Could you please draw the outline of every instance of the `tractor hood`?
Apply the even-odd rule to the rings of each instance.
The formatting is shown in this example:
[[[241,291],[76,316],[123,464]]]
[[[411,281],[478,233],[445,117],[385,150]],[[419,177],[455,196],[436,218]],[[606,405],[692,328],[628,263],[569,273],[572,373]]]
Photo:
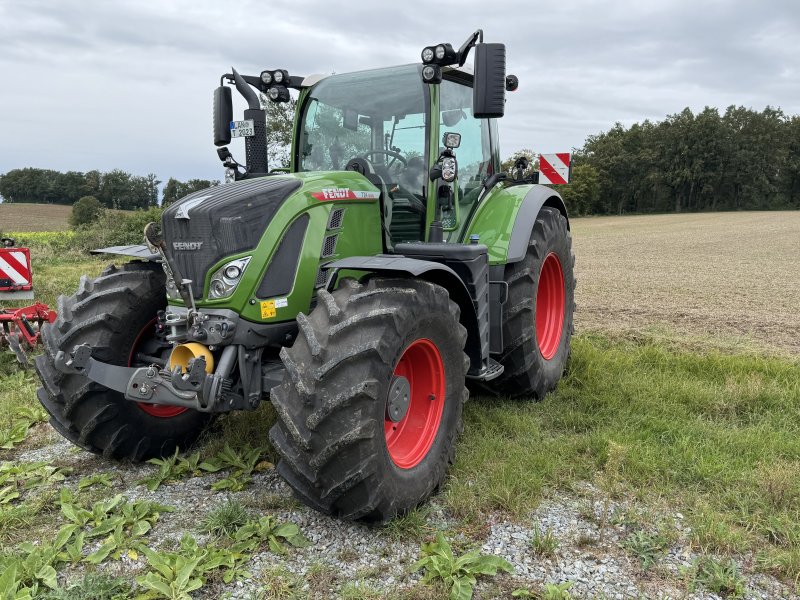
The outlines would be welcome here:
[[[167,246],[167,252],[184,278],[192,280],[192,290],[196,298],[201,298],[206,274],[211,267],[224,257],[255,248],[277,210],[303,184],[300,180],[290,177],[278,177],[274,176],[236,182],[195,192],[169,206],[164,212],[162,218],[162,230]]]

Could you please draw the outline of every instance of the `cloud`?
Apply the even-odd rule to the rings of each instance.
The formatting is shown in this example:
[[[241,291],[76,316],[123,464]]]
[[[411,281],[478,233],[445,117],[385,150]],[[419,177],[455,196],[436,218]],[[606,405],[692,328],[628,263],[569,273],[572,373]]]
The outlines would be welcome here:
[[[676,113],[684,107],[743,105],[755,108],[780,105],[789,114],[800,114],[800,8],[791,0],[772,2],[768,8],[743,0],[643,2],[499,3],[464,1],[457,4],[411,1],[390,3],[270,2],[217,3],[205,0],[160,2],[105,2],[98,0],[70,3],[54,0],[0,1],[0,79],[0,173],[23,165],[77,170],[122,168],[137,173],[156,172],[161,178],[220,177],[221,170],[211,143],[211,93],[220,75],[234,65],[240,72],[257,73],[264,68],[283,67],[296,74],[342,72],[418,61],[422,46],[447,40],[458,46],[476,27],[483,27],[487,40],[507,43],[508,69],[520,77],[520,90],[508,96],[506,115],[500,126],[503,157],[524,146],[540,151],[568,150],[618,121],[626,124]]]

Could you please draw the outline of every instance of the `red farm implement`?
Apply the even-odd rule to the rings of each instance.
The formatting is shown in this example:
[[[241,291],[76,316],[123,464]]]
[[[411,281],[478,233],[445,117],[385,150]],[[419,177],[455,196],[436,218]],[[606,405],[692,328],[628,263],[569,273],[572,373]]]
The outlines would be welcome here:
[[[9,307],[21,300],[32,300],[34,296],[30,255],[30,249],[16,247],[13,239],[3,237],[0,241],[0,324],[2,331],[0,338],[0,345],[7,343],[16,356],[18,361],[24,366],[28,364],[26,352],[34,348],[39,342],[40,337],[39,332],[42,325],[47,322],[53,323],[57,315],[45,304],[38,302],[22,307]]]

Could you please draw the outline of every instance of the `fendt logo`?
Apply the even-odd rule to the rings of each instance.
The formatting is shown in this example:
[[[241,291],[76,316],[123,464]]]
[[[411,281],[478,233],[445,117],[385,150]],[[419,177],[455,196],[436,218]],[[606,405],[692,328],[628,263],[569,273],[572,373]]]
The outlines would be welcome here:
[[[193,251],[200,250],[203,244],[202,240],[197,242],[174,242],[172,243],[174,250],[178,250]]]
[[[353,190],[349,188],[325,188],[318,192],[311,193],[311,196],[316,199],[321,201],[350,199],[371,199],[373,200],[379,198],[380,192]]]
[[[322,190],[322,194],[325,199],[345,199],[351,197],[351,190],[348,188],[327,188]]]

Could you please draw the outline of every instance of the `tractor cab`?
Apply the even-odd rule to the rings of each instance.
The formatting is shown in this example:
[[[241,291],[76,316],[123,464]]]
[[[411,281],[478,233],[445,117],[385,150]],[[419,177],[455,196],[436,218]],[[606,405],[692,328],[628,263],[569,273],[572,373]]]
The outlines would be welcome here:
[[[364,176],[380,193],[384,251],[391,252],[397,244],[407,242],[463,242],[467,224],[484,189],[484,182],[499,170],[500,163],[495,118],[504,116],[505,91],[516,89],[516,76],[505,74],[505,47],[501,44],[484,44],[479,29],[457,51],[449,44],[427,47],[422,50],[422,63],[325,76],[292,77],[285,69],[264,71],[257,77],[238,74],[235,70],[221,78],[233,84],[248,103],[244,121],[232,121],[231,87],[221,85],[215,92],[215,143],[226,170],[226,182],[283,173],[284,169],[269,170],[267,163],[265,112],[252,89],[257,89],[272,102],[288,102],[290,88],[299,91],[294,127],[290,173],[354,171]],[[233,137],[246,137],[247,164],[236,163],[226,146]],[[465,63],[471,49],[475,48],[475,68]]]
[[[426,85],[422,77],[423,65],[405,65],[325,77],[303,92],[299,105],[292,170],[297,172],[353,170],[362,174],[381,191],[387,248],[392,249],[397,243],[424,241],[438,203],[444,240],[456,241],[478,198],[484,179],[499,170],[497,131],[494,119],[473,117],[473,71],[466,67],[446,69],[439,86]],[[445,152],[456,161],[451,182],[439,176],[431,180],[431,171]]]

